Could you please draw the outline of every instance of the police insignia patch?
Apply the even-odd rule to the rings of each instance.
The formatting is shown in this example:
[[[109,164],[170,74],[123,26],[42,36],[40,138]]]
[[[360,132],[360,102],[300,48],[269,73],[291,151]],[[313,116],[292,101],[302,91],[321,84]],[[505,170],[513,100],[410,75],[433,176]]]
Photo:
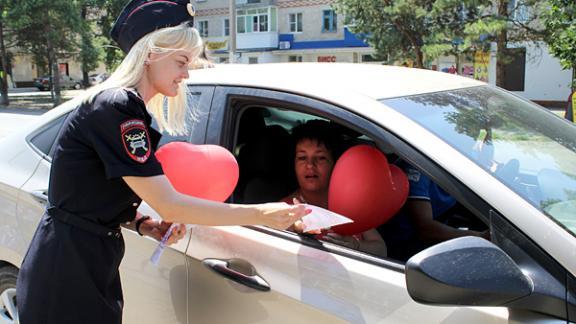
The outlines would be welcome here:
[[[144,122],[141,120],[133,119],[122,123],[120,126],[122,141],[126,152],[130,158],[140,163],[145,163],[151,154],[150,149],[148,132]]]

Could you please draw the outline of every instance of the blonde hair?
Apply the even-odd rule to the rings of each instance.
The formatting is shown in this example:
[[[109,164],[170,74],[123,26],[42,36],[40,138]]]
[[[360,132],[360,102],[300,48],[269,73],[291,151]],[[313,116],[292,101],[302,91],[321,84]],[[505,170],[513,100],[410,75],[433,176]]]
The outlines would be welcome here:
[[[192,53],[192,66],[197,65],[203,50],[203,43],[196,29],[186,24],[182,24],[178,26],[163,28],[146,35],[136,42],[119,66],[106,81],[87,90],[83,96],[82,102],[91,103],[100,92],[113,88],[135,88],[144,76],[145,62],[151,52],[158,53],[164,53],[177,50],[184,50]],[[161,131],[166,131],[172,135],[184,134],[187,132],[185,119],[188,100],[185,83],[181,82],[176,96],[170,98],[159,93],[150,99],[147,105],[147,109],[155,118]]]

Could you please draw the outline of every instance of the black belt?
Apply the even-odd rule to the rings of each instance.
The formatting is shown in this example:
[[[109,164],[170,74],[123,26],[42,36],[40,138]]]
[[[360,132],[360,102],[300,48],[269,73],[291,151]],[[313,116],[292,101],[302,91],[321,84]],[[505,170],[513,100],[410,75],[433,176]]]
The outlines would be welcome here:
[[[70,213],[59,208],[50,205],[47,209],[48,214],[55,219],[59,221],[81,229],[94,234],[101,236],[115,238],[121,238],[121,228],[114,228],[114,229],[92,222],[81,217]]]

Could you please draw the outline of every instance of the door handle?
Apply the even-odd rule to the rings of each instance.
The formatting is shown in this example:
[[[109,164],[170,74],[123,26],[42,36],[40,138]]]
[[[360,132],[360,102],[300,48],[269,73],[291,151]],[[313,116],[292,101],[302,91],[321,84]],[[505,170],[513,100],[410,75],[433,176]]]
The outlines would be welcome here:
[[[48,197],[46,193],[46,190],[36,190],[30,192],[31,196],[40,203],[44,205],[47,205],[48,203]]]
[[[262,277],[258,275],[254,267],[248,262],[242,259],[228,259],[230,260],[213,259],[209,258],[202,261],[202,264],[219,274],[229,279],[257,290],[264,291],[270,291],[270,286]]]

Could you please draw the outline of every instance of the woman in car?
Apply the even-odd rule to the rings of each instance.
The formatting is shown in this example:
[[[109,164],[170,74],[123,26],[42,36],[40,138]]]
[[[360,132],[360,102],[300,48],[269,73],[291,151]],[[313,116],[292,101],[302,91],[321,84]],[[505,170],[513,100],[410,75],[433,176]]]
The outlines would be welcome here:
[[[298,184],[298,189],[290,195],[281,200],[288,203],[301,202],[328,209],[328,194],[330,179],[335,162],[339,154],[339,150],[336,133],[328,122],[321,120],[311,120],[303,124],[295,127],[292,131],[292,135],[294,146],[294,168]],[[385,242],[375,228],[353,236],[343,236],[328,230],[323,233],[317,232],[319,238],[337,244],[368,253],[380,256],[386,256],[387,251]],[[300,233],[305,232],[304,224],[298,220],[291,229]]]
[[[40,221],[20,270],[17,282],[20,323],[120,323],[122,319],[123,298],[118,268],[125,251],[120,225],[136,230],[140,234],[160,239],[165,233],[171,222],[210,225],[239,225],[258,224],[284,230],[305,214],[305,207],[278,203],[254,205],[236,205],[213,202],[182,195],[171,186],[154,154],[161,134],[150,127],[153,115],[161,128],[175,134],[185,133],[184,114],[186,95],[181,82],[188,77],[188,67],[195,63],[203,48],[198,32],[192,26],[194,11],[189,0],[156,1],[133,0],[123,10],[112,31],[112,36],[127,54],[121,65],[107,80],[88,91],[76,110],[71,113],[60,131],[52,164],[49,192],[49,208]],[[143,198],[168,223],[152,221],[148,216],[137,216],[136,210]],[[183,237],[186,227],[176,226],[168,243],[172,243]],[[164,102],[168,109],[164,115]]]

